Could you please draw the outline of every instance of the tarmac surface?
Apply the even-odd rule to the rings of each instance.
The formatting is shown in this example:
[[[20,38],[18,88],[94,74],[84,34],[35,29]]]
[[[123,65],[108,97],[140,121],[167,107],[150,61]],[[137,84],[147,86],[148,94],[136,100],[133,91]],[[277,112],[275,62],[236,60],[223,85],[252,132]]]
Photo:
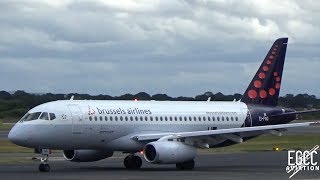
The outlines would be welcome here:
[[[29,180],[36,179],[73,179],[77,180],[88,179],[92,180],[97,179],[120,179],[125,180],[129,179],[136,180],[146,179],[159,180],[171,180],[181,179],[185,180],[194,179],[250,179],[287,179],[291,174],[286,173],[287,159],[287,152],[261,152],[239,153],[201,154],[197,156],[195,169],[191,171],[184,171],[176,170],[174,165],[161,165],[149,164],[143,160],[143,164],[141,170],[128,170],[123,167],[123,160],[124,156],[121,154],[114,157],[96,162],[86,163],[75,163],[53,158],[50,164],[51,168],[51,172],[38,172],[38,166],[39,162],[31,161],[26,163],[4,164],[0,164],[0,179],[4,180],[9,179]],[[320,179],[320,171],[299,171],[292,179]],[[314,160],[320,163],[320,151]]]
[[[26,160],[22,163],[0,163],[0,179],[4,180],[8,179],[12,180],[17,179],[21,180],[46,179],[88,179],[92,180],[97,179],[120,179],[124,180],[131,179],[137,180],[143,179],[162,180],[181,179],[185,180],[194,179],[255,179],[288,179],[291,174],[286,172],[286,168],[288,163],[288,158],[286,150],[281,152],[256,152],[204,154],[199,154],[195,160],[197,165],[193,171],[182,171],[176,170],[175,165],[159,165],[147,163],[143,159],[143,164],[141,170],[128,170],[123,167],[123,160],[125,156],[119,153],[110,158],[96,162],[84,163],[76,163],[63,160],[61,154],[54,154],[50,161],[51,171],[47,173],[39,172],[38,169],[39,161],[31,160],[31,158],[35,154],[27,153],[0,153],[0,158],[13,157],[23,158]],[[320,127],[301,127],[299,128],[290,128],[284,135],[320,134]],[[320,179],[320,171],[299,171],[292,179]],[[0,131],[0,138],[7,139],[8,131]],[[314,161],[318,162],[318,167],[320,164],[320,152],[318,151]]]

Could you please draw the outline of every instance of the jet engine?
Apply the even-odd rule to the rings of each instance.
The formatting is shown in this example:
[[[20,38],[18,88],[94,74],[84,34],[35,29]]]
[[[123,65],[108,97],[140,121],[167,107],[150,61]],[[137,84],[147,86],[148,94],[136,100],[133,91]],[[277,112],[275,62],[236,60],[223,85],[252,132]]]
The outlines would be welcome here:
[[[194,159],[196,155],[196,149],[193,147],[185,144],[181,142],[171,141],[157,141],[149,143],[144,147],[144,158],[145,158],[147,162],[158,164],[170,164],[186,162]]]
[[[111,152],[98,150],[63,150],[63,155],[65,159],[74,162],[89,162],[96,161],[110,157],[114,154],[113,153],[111,150]]]

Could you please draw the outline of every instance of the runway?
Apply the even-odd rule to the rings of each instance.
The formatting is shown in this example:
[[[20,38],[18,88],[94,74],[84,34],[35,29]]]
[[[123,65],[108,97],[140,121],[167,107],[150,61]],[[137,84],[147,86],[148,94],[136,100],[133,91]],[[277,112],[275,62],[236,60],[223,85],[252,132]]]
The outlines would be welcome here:
[[[0,179],[22,179],[27,180],[40,179],[91,179],[89,180],[98,179],[144,179],[161,180],[182,179],[186,180],[193,179],[255,179],[287,179],[291,175],[286,173],[287,159],[287,151],[280,152],[265,152],[233,153],[201,154],[196,157],[196,168],[192,171],[182,171],[176,170],[175,165],[158,165],[150,164],[144,161],[141,170],[126,170],[123,166],[124,155],[119,153],[110,158],[101,161],[88,163],[75,163],[62,160],[61,154],[56,154],[50,160],[51,172],[47,173],[40,173],[38,170],[38,162],[30,159],[35,154],[23,153],[0,153],[0,158],[13,157],[17,157],[27,159],[27,162],[21,163],[9,163],[11,164],[0,163]],[[319,134],[320,127],[301,127],[289,129],[284,135],[293,135],[298,134],[302,135],[309,134]],[[320,178],[320,171],[300,171],[294,177],[294,179],[316,179]],[[8,131],[0,131],[0,138],[7,139]],[[320,151],[315,157],[315,161],[320,165]]]
[[[76,163],[59,160],[50,161],[51,171],[47,173],[41,173],[37,170],[39,162],[34,162],[19,164],[0,164],[0,179],[19,179],[23,178],[25,180],[40,179],[91,179],[134,179],[171,180],[182,179],[186,180],[197,179],[201,180],[206,179],[265,179],[288,179],[289,175],[286,173],[287,159],[287,152],[251,152],[253,153],[203,154],[199,155],[196,159],[196,166],[194,170],[190,171],[180,171],[175,169],[175,165],[156,165],[147,163],[144,161],[141,170],[126,170],[122,164],[124,155],[117,155],[115,157],[92,163]],[[320,171],[300,171],[293,177],[296,179],[311,179],[320,178]],[[320,155],[316,155],[315,161],[320,162]]]

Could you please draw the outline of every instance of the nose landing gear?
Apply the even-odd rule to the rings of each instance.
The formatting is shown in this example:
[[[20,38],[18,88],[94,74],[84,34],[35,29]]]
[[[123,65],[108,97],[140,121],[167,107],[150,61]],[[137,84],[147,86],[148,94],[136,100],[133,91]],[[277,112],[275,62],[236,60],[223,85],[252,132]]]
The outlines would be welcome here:
[[[50,150],[48,149],[42,149],[41,152],[42,157],[41,158],[41,164],[39,166],[39,171],[42,172],[49,172],[50,170],[50,165],[48,164],[49,160],[49,158]]]

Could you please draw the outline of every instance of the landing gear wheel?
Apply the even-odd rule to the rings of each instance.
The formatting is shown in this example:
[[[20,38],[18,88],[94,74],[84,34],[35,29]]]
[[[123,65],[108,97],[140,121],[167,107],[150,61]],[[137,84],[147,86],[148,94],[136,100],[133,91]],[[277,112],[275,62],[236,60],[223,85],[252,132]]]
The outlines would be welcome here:
[[[128,169],[139,169],[142,165],[142,161],[140,157],[138,156],[132,155],[128,155],[124,160],[124,166]]]
[[[41,164],[39,166],[39,171],[42,172],[49,172],[50,170],[50,165],[48,164],[49,160],[49,158],[50,150],[48,149],[42,149],[41,153],[42,155],[41,160]]]
[[[49,172],[50,170],[50,165],[48,164],[40,164],[39,167],[39,171],[42,172]]]
[[[193,170],[195,165],[195,164],[194,160],[189,160],[191,161],[187,161],[182,163],[178,163],[176,164],[176,168],[180,170]]]

